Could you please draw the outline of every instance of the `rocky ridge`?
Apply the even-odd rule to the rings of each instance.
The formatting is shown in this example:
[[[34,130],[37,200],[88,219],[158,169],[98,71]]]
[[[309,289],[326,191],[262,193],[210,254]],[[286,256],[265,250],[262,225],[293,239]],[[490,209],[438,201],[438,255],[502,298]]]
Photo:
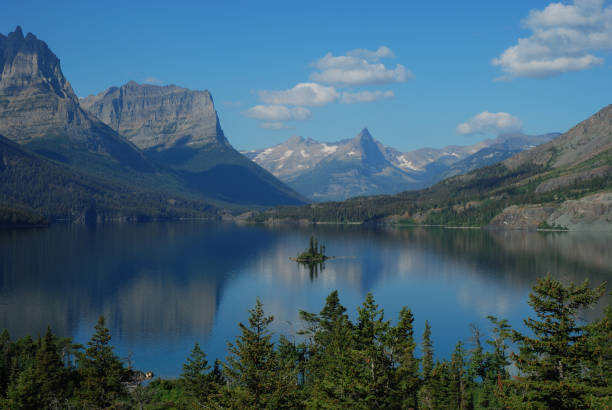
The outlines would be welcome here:
[[[94,117],[89,115],[80,107],[78,99],[61,70],[60,61],[44,42],[31,33],[24,37],[21,27],[17,27],[15,31],[5,36],[0,33],[0,133],[10,139],[21,144],[32,145],[32,148],[60,160],[71,162],[65,155],[67,151],[78,149],[101,155],[112,161],[128,166],[143,169],[150,167],[140,152],[122,137]],[[50,139],[56,139],[58,143],[46,144]]]
[[[340,200],[362,195],[389,194],[427,187],[446,177],[466,173],[472,170],[501,161],[518,152],[549,141],[559,134],[548,134],[540,136],[508,135],[466,146],[450,146],[442,148],[424,148],[409,152],[403,153],[374,139],[368,130],[364,129],[356,137],[336,142],[319,142],[312,139],[295,136],[281,144],[268,148],[259,150],[243,151],[244,155],[251,159],[300,192],[317,201],[330,200]]]
[[[96,95],[92,95],[80,100],[81,106],[86,110],[142,149],[166,149],[182,145],[193,146],[212,143],[229,146],[220,125],[211,94],[207,91],[195,91],[173,85],[163,86],[141,84],[131,81],[119,87],[112,87]]]

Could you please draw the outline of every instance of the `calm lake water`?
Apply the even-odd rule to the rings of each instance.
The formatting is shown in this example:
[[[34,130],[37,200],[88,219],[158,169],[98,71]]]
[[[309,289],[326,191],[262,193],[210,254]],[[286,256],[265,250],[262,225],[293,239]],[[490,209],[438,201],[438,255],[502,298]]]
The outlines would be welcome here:
[[[522,320],[531,313],[526,299],[535,278],[549,272],[556,277],[577,282],[588,278],[594,284],[612,280],[612,236],[575,233],[488,232],[477,230],[411,229],[368,229],[352,226],[286,227],[242,226],[214,223],[156,223],[111,225],[94,228],[58,225],[44,230],[0,231],[0,328],[8,328],[13,337],[42,334],[50,324],[55,333],[86,343],[100,314],[106,317],[118,355],[131,358],[136,368],[150,370],[163,377],[176,377],[195,342],[201,343],[211,361],[225,356],[226,342],[238,335],[238,322],[247,320],[249,310],[259,296],[267,313],[274,314],[273,332],[293,335],[300,327],[298,310],[320,312],[327,295],[336,288],[352,317],[368,292],[372,292],[388,318],[394,320],[403,305],[410,307],[415,315],[416,332],[420,339],[426,318],[431,324],[436,355],[447,358],[458,340],[469,341],[469,323],[476,323],[486,336],[490,327],[485,316],[492,315],[508,319],[512,325],[523,330]],[[326,246],[328,254],[343,257],[326,263],[325,269],[316,276],[288,259],[307,247],[310,235],[314,234]],[[583,313],[587,319],[600,316],[604,301],[595,309]]]

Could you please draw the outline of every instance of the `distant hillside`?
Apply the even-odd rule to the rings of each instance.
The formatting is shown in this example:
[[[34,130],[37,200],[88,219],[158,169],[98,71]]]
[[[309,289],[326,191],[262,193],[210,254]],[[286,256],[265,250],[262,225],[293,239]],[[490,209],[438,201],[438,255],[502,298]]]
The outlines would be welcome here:
[[[450,146],[439,149],[426,148],[404,153],[374,140],[368,130],[364,129],[356,138],[333,143],[323,143],[299,137],[293,137],[284,143],[262,150],[243,151],[243,154],[271,172],[299,192],[317,201],[332,200],[343,200],[350,197],[368,195],[397,193],[402,191],[427,187],[449,176],[465,173],[477,168],[499,162],[523,150],[548,141],[558,134],[551,134],[540,136],[510,135],[484,141],[468,146]]]
[[[20,218],[32,219],[26,215],[43,216],[49,221],[62,220],[75,222],[125,220],[171,219],[185,217],[218,217],[219,209],[205,203],[176,195],[167,194],[101,179],[77,172],[66,166],[43,157],[5,138],[0,136],[0,209],[5,209],[2,213]]]
[[[467,174],[449,178],[427,189],[398,194],[355,198],[340,202],[332,202],[307,206],[278,208],[252,216],[252,220],[296,220],[340,222],[424,224],[463,226],[489,226],[497,228],[517,228],[521,229],[558,228],[600,230],[612,230],[612,104],[552,141],[530,150],[519,153],[500,163],[475,170]]]
[[[263,206],[304,203],[305,199],[265,170],[245,158],[233,148],[223,133],[211,95],[208,91],[195,91],[175,86],[159,86],[136,83],[132,81],[120,87],[112,87],[99,94],[81,100],[82,106],[114,130],[120,133],[145,152],[146,156],[158,163],[171,168],[190,189],[216,200],[244,205]]]

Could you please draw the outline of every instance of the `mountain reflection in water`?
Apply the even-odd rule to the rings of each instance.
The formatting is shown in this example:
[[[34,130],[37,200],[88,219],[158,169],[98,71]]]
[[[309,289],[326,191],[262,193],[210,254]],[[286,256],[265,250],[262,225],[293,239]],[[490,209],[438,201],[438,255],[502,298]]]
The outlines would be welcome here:
[[[469,338],[469,323],[475,323],[487,332],[487,314],[507,318],[518,328],[530,312],[525,300],[535,278],[549,272],[557,278],[579,282],[588,277],[593,285],[612,278],[612,236],[575,233],[490,232],[477,230],[411,229],[367,229],[355,226],[283,227],[245,226],[216,223],[155,223],[98,226],[94,229],[59,225],[44,230],[0,231],[0,327],[8,328],[13,337],[42,334],[49,324],[57,334],[71,336],[81,343],[88,341],[98,315],[106,315],[118,352],[125,357],[131,353],[136,366],[169,377],[179,375],[182,363],[196,340],[202,343],[211,360],[225,355],[226,342],[238,333],[237,323],[247,319],[247,311],[259,295],[267,312],[276,316],[271,329],[289,334],[299,329],[298,310],[319,312],[328,293],[337,288],[351,316],[370,290],[388,317],[393,320],[402,306],[408,305],[416,316],[416,332],[420,335],[425,318],[431,322],[437,354],[448,355],[457,340]],[[328,261],[317,273],[288,259],[306,246],[311,234],[327,245],[328,254],[346,257]],[[596,318],[606,300],[596,309],[584,313],[585,318]]]

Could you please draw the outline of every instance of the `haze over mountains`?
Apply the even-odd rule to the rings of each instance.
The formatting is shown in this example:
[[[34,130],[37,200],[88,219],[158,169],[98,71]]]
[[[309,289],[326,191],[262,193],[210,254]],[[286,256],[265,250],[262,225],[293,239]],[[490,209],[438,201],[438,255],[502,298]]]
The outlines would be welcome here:
[[[80,219],[89,209],[102,218],[146,216],[192,216],[210,212],[212,203],[225,207],[242,206],[265,206],[303,203],[303,198],[263,169],[245,158],[233,149],[223,134],[210,94],[206,91],[192,91],[173,86],[169,87],[142,86],[134,83],[113,89],[87,107],[98,107],[101,119],[83,109],[61,69],[59,60],[46,44],[31,33],[24,37],[22,29],[18,28],[7,36],[0,35],[0,134],[18,145],[0,138],[0,157],[3,163],[0,203],[31,209],[54,218]],[[58,192],[66,190],[52,179],[69,181],[74,193],[70,199]],[[141,201],[124,201],[130,192]],[[113,110],[107,110],[105,102],[111,99],[115,105]],[[49,185],[47,195],[39,189]],[[34,170],[47,170],[37,175]],[[114,98],[115,89],[120,97]]]
[[[355,138],[331,143],[322,143],[309,138],[293,137],[283,143],[266,149],[247,151],[243,153],[293,188],[317,201],[340,200],[362,195],[388,194],[427,187],[447,177],[462,174],[481,167],[501,161],[519,152],[549,141],[560,134],[550,134],[531,136],[519,134],[507,135],[465,146],[450,146],[438,149],[432,148],[424,148],[409,152],[403,153],[374,139],[368,129],[363,129]]]

